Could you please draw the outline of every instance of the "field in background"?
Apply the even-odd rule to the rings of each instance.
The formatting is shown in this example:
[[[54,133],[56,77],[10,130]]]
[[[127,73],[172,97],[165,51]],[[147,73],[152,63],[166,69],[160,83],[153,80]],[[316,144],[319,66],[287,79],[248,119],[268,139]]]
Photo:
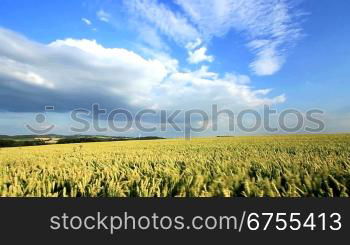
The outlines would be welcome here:
[[[226,197],[241,196],[302,197],[302,196],[329,197],[337,196],[346,197],[350,196],[350,135],[295,135],[291,136],[241,137],[229,137],[194,139],[190,141],[180,139],[145,141],[134,141],[41,146],[36,147],[8,148],[0,149],[0,196],[37,196],[72,197],[85,196],[98,197],[107,196],[130,197],[201,197],[222,196]]]
[[[0,148],[16,147],[31,146],[37,146],[55,144],[67,144],[75,143],[98,142],[122,141],[135,140],[145,140],[164,139],[156,136],[134,137],[113,136],[93,135],[61,135],[49,134],[47,135],[43,135],[39,137],[36,135],[18,135],[16,136],[0,135]]]

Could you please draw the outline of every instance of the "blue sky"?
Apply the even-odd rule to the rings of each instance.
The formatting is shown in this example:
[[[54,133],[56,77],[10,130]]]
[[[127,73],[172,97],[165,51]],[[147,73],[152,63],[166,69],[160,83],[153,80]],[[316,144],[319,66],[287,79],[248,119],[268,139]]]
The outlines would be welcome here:
[[[56,111],[51,118],[59,125],[57,133],[67,133],[68,111],[78,107],[88,107],[93,103],[98,103],[107,108],[121,107],[136,111],[142,108],[165,109],[183,109],[197,107],[206,111],[213,103],[225,106],[229,105],[236,110],[260,107],[267,104],[279,109],[294,108],[304,111],[314,108],[325,110],[324,118],[329,132],[347,132],[350,128],[350,101],[348,97],[350,89],[350,46],[350,17],[348,13],[350,2],[346,0],[331,1],[303,0],[298,1],[280,0],[189,0],[146,0],[38,1],[0,0],[0,134],[16,134],[27,133],[23,125],[30,120],[47,105],[55,105]]]

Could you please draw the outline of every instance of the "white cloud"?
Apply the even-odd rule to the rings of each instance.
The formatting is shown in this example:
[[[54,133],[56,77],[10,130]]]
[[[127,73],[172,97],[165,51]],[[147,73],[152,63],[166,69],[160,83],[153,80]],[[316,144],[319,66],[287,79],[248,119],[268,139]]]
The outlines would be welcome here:
[[[293,45],[299,38],[301,34],[301,30],[297,26],[295,15],[293,15],[293,9],[289,0],[195,0],[191,1],[183,0],[176,0],[176,2],[184,11],[194,24],[204,38],[209,39],[215,36],[223,36],[232,29],[245,34],[249,43],[256,40],[267,40],[258,48],[250,48],[256,54],[256,58],[250,66],[255,74],[260,75],[271,75],[281,69],[285,59],[285,50],[288,45]]]
[[[186,46],[186,49],[191,50],[195,49],[201,45],[202,44],[202,40],[198,38],[194,41],[193,42],[189,42]]]
[[[214,57],[206,54],[208,48],[202,47],[190,52],[189,50],[188,55],[189,53],[188,62],[192,64],[196,64],[198,63],[207,61],[208,62],[212,62],[214,59]]]
[[[248,47],[256,53],[256,58],[250,65],[251,69],[258,75],[271,75],[280,70],[285,61],[285,57],[278,51],[276,46],[278,46],[278,41],[260,40],[254,40],[248,44]]]
[[[28,84],[38,88],[46,88],[52,91],[49,93],[67,94],[67,97],[74,97],[77,101],[86,99],[79,96],[80,93],[86,94],[92,97],[102,97],[115,98],[110,103],[114,100],[116,104],[120,103],[138,106],[142,105],[144,97],[148,102],[148,97],[153,86],[161,82],[168,73],[167,69],[160,61],[153,59],[145,59],[133,52],[125,49],[111,48],[106,48],[92,40],[76,40],[72,39],[58,40],[48,45],[33,42],[11,31],[0,29],[0,56],[2,57],[0,61],[0,85],[8,87],[15,87],[20,91],[24,88],[19,84]]]
[[[208,62],[213,62],[214,58],[215,57],[206,54],[207,50],[207,48],[205,47],[200,47],[202,44],[203,43],[201,39],[199,38],[198,38],[194,41],[190,42],[186,44],[185,48],[186,48],[188,52],[188,56],[187,61],[191,64],[196,64],[207,61]]]
[[[135,53],[125,49],[111,48],[106,48],[99,44],[94,40],[81,40],[67,39],[65,40],[59,40],[54,42],[49,45],[51,47],[68,51],[71,49],[81,55],[82,61],[85,55],[90,60],[87,65],[90,66],[90,72],[79,74],[79,76],[75,78],[79,86],[81,86],[80,82],[84,82],[86,86],[86,81],[92,80],[93,86],[97,86],[110,91],[118,96],[124,96],[128,94],[125,99],[128,103],[139,106],[143,104],[143,101],[151,91],[152,87],[162,81],[168,72],[165,66],[159,60],[147,60]],[[91,74],[92,70],[96,74]],[[73,76],[77,74],[72,74]]]
[[[144,43],[153,48],[159,50],[168,50],[169,48],[165,42],[162,39],[155,28],[148,26],[150,25],[143,24],[145,25],[138,25],[137,30],[138,28],[139,34],[139,39],[143,41]]]
[[[4,78],[6,78],[10,80],[12,79],[25,83],[36,86],[41,86],[49,88],[53,88],[54,84],[33,71],[28,70],[28,66],[18,62],[4,58],[1,57],[0,60],[0,76]]]
[[[175,72],[169,75],[166,82],[158,85],[162,95],[161,104],[171,106],[175,108],[180,106],[181,109],[186,109],[190,108],[194,105],[202,109],[206,109],[210,108],[212,104],[229,105],[232,107],[238,107],[242,108],[247,107],[254,107],[266,104],[275,104],[282,103],[286,100],[285,95],[281,95],[271,98],[264,97],[271,91],[270,89],[254,90],[249,86],[250,80],[247,76],[236,74],[227,74],[223,77],[216,73],[209,71],[207,66],[202,66],[199,70],[183,72]]]
[[[92,23],[89,19],[85,18],[80,19],[87,25],[91,25]]]
[[[230,104],[243,107],[283,102],[285,99],[283,95],[270,98],[266,97],[270,90],[254,90],[249,86],[250,80],[247,76],[235,74],[228,74],[224,76],[209,71],[209,67],[203,66],[199,70],[189,71],[183,71],[179,66],[179,62],[165,54],[159,53],[150,54],[147,59],[134,52],[125,49],[104,47],[93,40],[80,39],[82,40],[71,39],[57,40],[47,45],[31,41],[20,35],[11,31],[0,28],[0,94],[6,95],[0,109],[15,110],[31,110],[36,105],[59,105],[55,108],[67,109],[73,107],[85,106],[101,102],[105,106],[113,107],[126,106],[130,108],[169,108],[184,108],[198,105],[204,109],[213,103]]]
[[[111,18],[111,15],[103,10],[99,10],[96,14],[97,14],[97,16],[100,21],[107,22],[107,23],[110,22]]]
[[[138,50],[143,56],[148,57],[151,59],[154,59],[160,61],[166,68],[169,72],[170,73],[177,72],[179,69],[179,61],[169,56],[170,55],[166,53],[161,51],[155,51],[154,49],[146,47],[141,45],[141,46],[138,47]]]
[[[173,40],[189,49],[194,49],[202,44],[202,40],[209,41],[214,37],[223,37],[231,30],[244,34],[251,52],[255,53],[255,57],[250,65],[251,71],[257,75],[271,75],[279,71],[282,67],[286,59],[286,52],[287,48],[294,45],[300,37],[302,31],[298,25],[298,20],[300,13],[295,7],[291,0],[179,0],[173,1],[181,7],[182,11],[175,11],[158,0],[123,0],[124,4],[129,11],[131,17],[137,16],[140,23],[146,21]],[[266,40],[267,42],[258,48],[252,48],[251,43],[260,40]],[[199,51],[203,53],[203,49]]]
[[[179,13],[174,12],[165,5],[155,0],[124,0],[124,4],[132,14],[132,18],[136,16],[140,19],[140,23],[146,21],[156,27],[160,31],[169,37],[176,41],[180,43],[186,43],[194,40],[199,37],[199,33],[197,32],[196,28],[191,25],[186,18]]]

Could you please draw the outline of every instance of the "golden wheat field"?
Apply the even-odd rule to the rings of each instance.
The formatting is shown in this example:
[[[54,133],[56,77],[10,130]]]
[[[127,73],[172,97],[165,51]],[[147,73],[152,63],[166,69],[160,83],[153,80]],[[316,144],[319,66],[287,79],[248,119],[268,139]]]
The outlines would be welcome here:
[[[0,149],[0,196],[73,197],[232,197],[240,196],[245,197],[261,196],[278,197],[348,197],[350,193],[350,135],[304,135],[282,136],[198,138],[190,140],[175,139],[148,141],[137,141],[41,146],[37,147],[5,148]]]

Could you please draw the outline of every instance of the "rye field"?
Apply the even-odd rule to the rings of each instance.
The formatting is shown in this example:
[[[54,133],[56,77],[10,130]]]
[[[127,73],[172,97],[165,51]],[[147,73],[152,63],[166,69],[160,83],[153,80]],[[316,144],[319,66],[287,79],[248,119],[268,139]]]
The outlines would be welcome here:
[[[200,138],[189,140],[177,139],[96,143],[9,148],[0,148],[0,197],[13,197],[346,197],[350,196],[350,135],[310,135]]]

